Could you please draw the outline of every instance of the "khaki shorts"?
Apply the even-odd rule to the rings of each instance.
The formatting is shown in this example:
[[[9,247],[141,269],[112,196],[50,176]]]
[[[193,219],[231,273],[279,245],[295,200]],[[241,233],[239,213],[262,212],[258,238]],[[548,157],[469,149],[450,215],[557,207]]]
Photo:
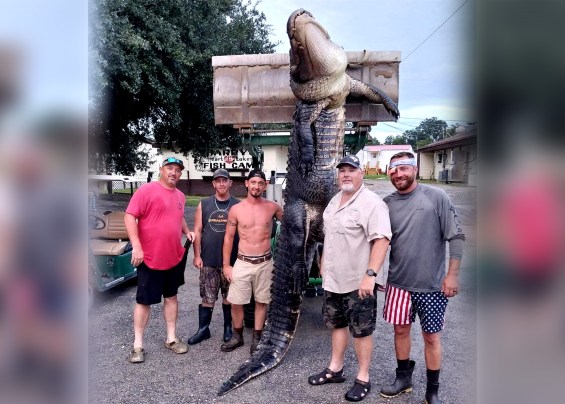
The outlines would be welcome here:
[[[270,291],[273,275],[273,260],[271,259],[259,264],[253,264],[237,259],[232,270],[232,281],[229,287],[229,291],[227,299],[230,303],[241,305],[249,303],[253,294],[255,301],[260,303],[269,304],[271,300],[271,295]]]

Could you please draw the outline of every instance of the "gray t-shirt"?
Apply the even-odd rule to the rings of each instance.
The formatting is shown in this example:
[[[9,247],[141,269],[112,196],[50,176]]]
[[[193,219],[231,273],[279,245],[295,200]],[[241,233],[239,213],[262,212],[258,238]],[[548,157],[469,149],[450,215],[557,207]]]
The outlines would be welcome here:
[[[408,194],[392,193],[383,199],[389,208],[392,233],[389,271],[387,282],[393,286],[413,292],[432,292],[441,290],[442,281],[446,273],[445,255],[446,251],[445,241],[450,242],[450,258],[461,259],[462,251],[462,244],[465,238],[457,213],[447,194],[441,189],[425,185],[419,184],[415,190]]]

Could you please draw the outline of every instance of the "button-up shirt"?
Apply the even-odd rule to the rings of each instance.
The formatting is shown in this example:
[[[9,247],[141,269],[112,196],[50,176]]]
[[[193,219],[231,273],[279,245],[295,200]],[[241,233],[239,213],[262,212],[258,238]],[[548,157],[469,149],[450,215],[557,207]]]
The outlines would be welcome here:
[[[343,192],[339,192],[334,196],[324,211],[323,215],[325,238],[324,237],[323,266],[324,271],[323,284],[324,290],[336,293],[348,293],[358,289],[368,267],[372,243],[373,240],[384,237],[390,239],[392,235],[391,231],[388,207],[379,196],[362,185],[359,189],[343,206],[339,207]],[[372,268],[376,271],[380,268]]]

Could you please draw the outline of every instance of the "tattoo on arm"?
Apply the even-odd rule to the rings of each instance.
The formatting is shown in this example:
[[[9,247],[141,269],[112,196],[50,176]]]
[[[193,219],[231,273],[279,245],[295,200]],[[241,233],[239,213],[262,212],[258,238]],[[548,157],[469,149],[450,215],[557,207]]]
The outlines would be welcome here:
[[[236,226],[237,224],[236,222],[230,219],[228,219],[227,224],[228,225],[232,226]]]

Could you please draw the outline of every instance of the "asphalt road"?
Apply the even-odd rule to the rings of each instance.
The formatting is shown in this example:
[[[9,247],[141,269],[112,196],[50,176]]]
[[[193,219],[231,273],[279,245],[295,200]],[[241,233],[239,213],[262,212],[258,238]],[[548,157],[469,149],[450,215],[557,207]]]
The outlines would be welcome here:
[[[241,403],[257,404],[266,403],[337,403],[346,402],[343,396],[352,384],[356,374],[356,361],[352,345],[346,350],[345,383],[310,387],[306,378],[328,366],[330,351],[330,332],[323,327],[321,309],[321,297],[305,298],[295,338],[284,361],[277,367],[222,397],[216,395],[218,388],[248,357],[251,329],[244,330],[245,346],[230,353],[220,352],[223,319],[219,302],[213,314],[211,326],[212,338],[190,348],[188,354],[176,355],[164,347],[165,329],[161,305],[152,306],[150,322],[145,334],[146,361],[141,364],[131,364],[127,361],[133,339],[132,317],[136,288],[135,282],[129,282],[97,296],[89,318],[89,370],[90,374],[89,401],[93,403]],[[471,187],[438,184],[450,195],[458,210],[468,239],[462,261],[460,294],[448,304],[445,329],[443,333],[443,362],[440,380],[440,397],[444,403],[476,403],[476,332],[474,262],[475,253],[476,189]],[[413,392],[388,400],[378,394],[379,388],[394,381],[395,360],[392,327],[379,318],[374,336],[374,349],[370,375],[372,382],[372,391],[363,402],[376,403],[421,403],[424,399],[426,378],[422,339],[418,322],[413,327],[412,359],[416,361]],[[196,331],[199,298],[197,269],[192,267],[192,250],[186,269],[186,284],[179,290],[179,309],[178,334],[185,340]],[[386,196],[394,187],[386,180],[366,181],[367,186],[382,196]],[[124,202],[99,201],[99,210],[124,209]],[[189,225],[193,224],[194,208],[187,208],[185,212]],[[382,310],[384,294],[378,293],[378,307]]]

